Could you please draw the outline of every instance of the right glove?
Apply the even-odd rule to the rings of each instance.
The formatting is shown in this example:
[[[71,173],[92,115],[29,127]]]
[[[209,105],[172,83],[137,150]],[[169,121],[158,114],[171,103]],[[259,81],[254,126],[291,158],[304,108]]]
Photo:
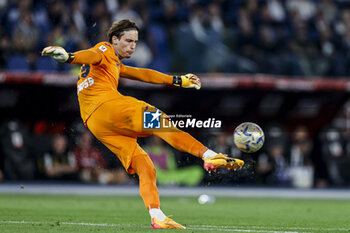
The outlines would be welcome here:
[[[49,46],[45,48],[44,48],[42,52],[42,56],[49,56],[58,61],[59,62],[63,63],[65,62],[69,63],[74,60],[74,55],[71,53],[67,53],[65,49],[61,47],[55,46]]]
[[[187,75],[177,76],[173,76],[173,84],[174,86],[178,86],[186,88],[196,88],[198,91],[201,87],[201,83],[200,80],[196,75],[190,74],[185,74]]]

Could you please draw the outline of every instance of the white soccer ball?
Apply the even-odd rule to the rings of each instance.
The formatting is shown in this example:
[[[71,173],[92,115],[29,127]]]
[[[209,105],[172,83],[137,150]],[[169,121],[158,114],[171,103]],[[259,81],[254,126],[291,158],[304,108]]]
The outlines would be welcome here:
[[[265,139],[263,130],[256,124],[251,122],[245,122],[236,127],[233,137],[234,137],[234,142],[238,149],[239,149],[244,152],[248,153],[252,153],[257,151],[263,146]]]
[[[198,200],[199,204],[211,204],[215,203],[216,199],[214,196],[210,196],[205,194],[203,194],[199,196]]]

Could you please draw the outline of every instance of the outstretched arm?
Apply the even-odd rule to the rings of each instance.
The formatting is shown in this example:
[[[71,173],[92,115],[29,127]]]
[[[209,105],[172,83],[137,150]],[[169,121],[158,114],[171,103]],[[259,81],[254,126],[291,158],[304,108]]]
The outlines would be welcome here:
[[[96,51],[91,49],[87,49],[89,50],[83,50],[73,53],[74,59],[69,63],[74,64],[96,64],[100,63],[102,59],[102,55]]]
[[[173,82],[173,76],[168,75],[151,69],[137,68],[136,67],[124,66],[125,68],[120,74],[122,77],[135,80],[139,80],[145,82],[159,84],[172,84]]]
[[[97,52],[97,51],[90,49],[86,50],[82,50],[74,53],[67,53],[64,48],[56,46],[50,46],[43,49],[42,54],[44,56],[49,56],[60,62],[65,62],[73,64],[98,64],[102,59],[102,55]]]
[[[200,89],[201,85],[201,83],[198,77],[192,74],[190,74],[179,76],[173,76],[162,73],[151,69],[137,68],[128,66],[124,66],[125,69],[120,73],[121,76],[127,78],[135,80],[139,80],[145,82],[159,84],[170,84],[181,87],[188,88],[193,88]]]

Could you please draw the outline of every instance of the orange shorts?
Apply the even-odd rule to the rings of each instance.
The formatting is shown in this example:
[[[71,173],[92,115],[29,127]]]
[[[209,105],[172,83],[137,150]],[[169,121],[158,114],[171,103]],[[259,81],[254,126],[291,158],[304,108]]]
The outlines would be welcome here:
[[[115,154],[116,154],[125,168],[131,175],[135,172],[130,167],[133,156],[140,155],[147,155],[145,151],[137,144],[137,137],[143,137],[151,135],[151,132],[143,132],[142,110],[147,106],[155,108],[143,101],[138,100],[135,98],[127,96],[121,96],[120,98],[113,100],[104,103],[95,110],[89,118],[86,123],[88,127],[98,140],[100,141]]]

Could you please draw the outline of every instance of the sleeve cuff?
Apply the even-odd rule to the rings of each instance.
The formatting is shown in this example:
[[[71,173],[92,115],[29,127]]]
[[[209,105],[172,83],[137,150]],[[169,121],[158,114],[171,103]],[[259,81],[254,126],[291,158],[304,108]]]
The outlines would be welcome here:
[[[66,62],[67,63],[72,63],[72,61],[73,61],[75,57],[73,53],[68,53],[68,58]]]
[[[174,75],[173,78],[173,83],[171,83],[175,86],[181,87],[182,85],[182,81],[181,76],[178,76]]]

